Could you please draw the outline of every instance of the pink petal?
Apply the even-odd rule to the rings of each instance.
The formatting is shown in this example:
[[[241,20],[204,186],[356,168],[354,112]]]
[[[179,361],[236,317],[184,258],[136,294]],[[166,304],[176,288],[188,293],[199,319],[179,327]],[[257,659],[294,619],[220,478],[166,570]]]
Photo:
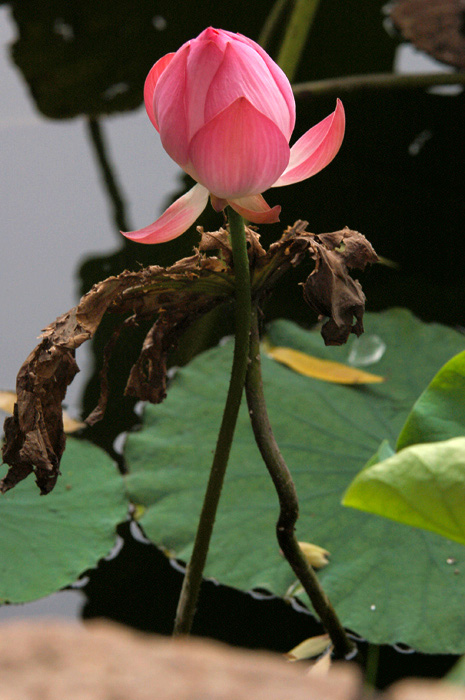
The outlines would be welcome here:
[[[156,62],[147,76],[144,87],[144,99],[147,113],[152,123],[159,132],[159,128],[154,113],[154,93],[156,85],[160,76],[170,62],[175,54],[173,53],[168,53]]]
[[[162,145],[173,160],[183,167],[188,159],[188,127],[185,103],[186,85],[186,68],[190,47],[188,42],[176,52],[169,64],[161,74],[155,87],[153,103],[155,120],[158,124]]]
[[[189,191],[178,199],[152,224],[139,230],[130,232],[120,232],[127,238],[133,241],[146,244],[162,243],[173,239],[181,235],[193,224],[204,209],[208,201],[209,192],[201,185],[197,184]]]
[[[219,212],[223,211],[228,204],[227,200],[219,198],[212,194],[210,194],[210,198],[211,204],[214,210],[219,213]]]
[[[279,128],[244,98],[239,98],[198,131],[192,140],[189,149],[190,162],[196,179],[218,197],[230,200],[261,193],[270,187],[284,170],[288,162],[290,150],[286,139]]]
[[[272,186],[276,187],[296,183],[313,176],[329,164],[338,152],[343,140],[345,127],[345,115],[342,103],[338,98],[335,111],[304,134],[291,148],[291,154],[288,166],[282,175]]]
[[[214,41],[197,40],[192,40],[186,68],[186,93],[185,102],[187,106],[188,132],[190,139],[205,123],[205,102],[211,82],[223,59],[223,52]]]
[[[240,97],[244,97],[260,112],[270,118],[283,133],[288,142],[294,126],[294,111],[290,112],[288,105],[262,57],[251,47],[244,43],[236,41],[226,45],[223,60],[212,80],[205,102],[205,122],[209,121]]]
[[[220,29],[216,29],[210,26],[201,32],[195,40],[191,40],[191,44],[199,42],[199,43],[213,41],[221,50],[223,52],[226,45],[229,41],[228,35],[232,33]]]
[[[291,118],[289,139],[295,126],[295,101],[292,89],[289,80],[284,72],[266,52],[260,45],[242,34],[236,34],[226,31],[224,33],[237,40],[245,43],[250,46],[262,57],[274,79],[286,102]]]
[[[233,200],[229,200],[228,203],[234,210],[247,220],[257,224],[278,222],[281,210],[281,206],[277,205],[271,208],[269,206],[261,195],[254,195]]]

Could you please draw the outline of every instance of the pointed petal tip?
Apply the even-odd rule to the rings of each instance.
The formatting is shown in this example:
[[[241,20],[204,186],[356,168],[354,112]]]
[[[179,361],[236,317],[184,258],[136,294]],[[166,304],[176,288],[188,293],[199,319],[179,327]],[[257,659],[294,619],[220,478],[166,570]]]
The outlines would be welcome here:
[[[341,100],[337,98],[335,111],[306,132],[291,148],[291,156],[287,168],[272,187],[278,187],[296,183],[309,178],[321,171],[333,160],[341,147],[345,131],[345,111]]]
[[[342,126],[345,131],[345,112],[343,104],[339,97],[336,100],[336,108],[334,112],[333,113],[334,119],[338,119],[342,122]]]
[[[193,224],[204,209],[208,201],[209,192],[202,185],[197,184],[183,196],[179,198],[152,224],[139,230],[127,232],[121,232],[126,238],[135,242],[146,244],[155,244],[169,241],[181,235]]]
[[[233,200],[229,200],[228,204],[245,219],[256,224],[269,224],[279,222],[280,218],[281,206],[277,205],[271,208],[269,206],[261,195],[256,195]]]

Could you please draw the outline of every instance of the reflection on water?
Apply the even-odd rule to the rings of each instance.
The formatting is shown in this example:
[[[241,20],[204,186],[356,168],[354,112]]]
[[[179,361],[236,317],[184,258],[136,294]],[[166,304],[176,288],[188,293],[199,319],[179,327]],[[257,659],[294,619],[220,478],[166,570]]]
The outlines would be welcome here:
[[[115,206],[115,199],[107,200],[108,188],[104,183],[94,157],[94,150],[84,118],[58,122],[46,120],[38,114],[25,89],[22,76],[8,61],[8,48],[15,39],[16,30],[7,7],[0,8],[0,40],[4,47],[0,59],[0,78],[3,96],[0,109],[0,149],[2,156],[1,196],[2,206],[2,255],[0,261],[3,298],[0,315],[2,325],[0,387],[13,387],[17,370],[34,345],[41,328],[77,302],[83,284],[76,284],[76,272],[84,257],[98,253],[102,266],[115,249],[124,249],[124,241],[112,220],[118,216],[118,223],[127,224],[121,209]],[[105,130],[107,157],[114,165],[114,173],[131,204],[131,214],[137,224],[155,217],[176,185],[178,169],[165,154],[146,119],[144,110],[140,108],[123,116],[102,119],[99,123],[101,131]],[[75,413],[79,406],[79,394],[85,379],[81,374],[75,387],[71,387],[68,399]],[[85,349],[78,358],[82,369],[91,369],[88,353]],[[94,278],[86,282],[87,288],[107,274],[101,269],[96,269]],[[126,265],[121,261],[118,272]]]
[[[67,618],[76,620],[80,619],[86,600],[84,593],[79,590],[69,590],[56,593],[42,599],[21,605],[4,605],[0,606],[0,623],[13,619],[50,618]]]
[[[413,73],[455,73],[454,68],[438,61],[407,43],[402,43],[397,49],[395,55],[393,68],[394,72],[402,74]],[[460,94],[463,90],[463,86],[457,85],[452,85],[448,86],[440,86],[429,88],[429,90],[432,94],[453,95]]]
[[[102,181],[105,184],[109,201],[113,211],[113,219],[116,230],[125,231],[132,230],[131,224],[127,220],[126,205],[118,180],[108,156],[108,148],[100,121],[96,118],[89,118],[87,124],[89,132],[90,140],[94,147],[97,162],[100,169]]]
[[[154,23],[154,4],[152,0],[120,0],[116,2],[109,0],[75,0],[31,0],[11,3],[12,16],[17,26],[18,35],[11,47],[12,58],[24,77],[38,110],[45,116],[54,119],[64,119],[84,114],[92,117],[135,109],[141,105],[143,84],[148,71],[158,57],[161,33],[159,21]]]

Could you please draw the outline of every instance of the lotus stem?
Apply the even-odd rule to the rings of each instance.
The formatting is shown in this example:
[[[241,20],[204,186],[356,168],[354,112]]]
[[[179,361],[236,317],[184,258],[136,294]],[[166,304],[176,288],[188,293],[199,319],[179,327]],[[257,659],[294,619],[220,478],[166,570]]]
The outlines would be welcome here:
[[[235,343],[232,369],[228,393],[209,478],[192,553],[185,575],[178,605],[173,634],[176,636],[189,634],[195,614],[205,565],[214,524],[242,397],[248,361],[249,341],[251,321],[251,299],[250,276],[244,221],[235,211],[228,207],[228,216],[234,268],[236,305],[235,310]]]
[[[272,479],[279,499],[280,513],[276,528],[278,542],[283,553],[310,599],[314,609],[332,640],[335,657],[346,658],[353,650],[353,646],[336,614],[313,569],[307,562],[298,544],[295,534],[295,526],[299,513],[298,499],[292,477],[276,442],[267,412],[262,381],[258,321],[258,308],[253,306],[249,354],[250,359],[246,380],[246,395],[253,430],[258,447]]]

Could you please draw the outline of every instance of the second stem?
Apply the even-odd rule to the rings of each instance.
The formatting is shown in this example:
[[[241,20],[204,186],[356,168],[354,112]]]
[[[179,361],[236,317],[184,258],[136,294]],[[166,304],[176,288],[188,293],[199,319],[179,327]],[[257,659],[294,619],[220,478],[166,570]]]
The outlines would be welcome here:
[[[261,371],[260,348],[258,325],[258,309],[255,305],[253,312],[250,343],[250,359],[246,382],[246,392],[249,411],[253,430],[258,447],[275,486],[280,504],[280,512],[276,530],[278,542],[284,555],[310,599],[314,609],[332,640],[335,657],[344,658],[352,652],[353,646],[312,568],[307,562],[299,546],[295,533],[295,526],[299,513],[297,496],[292,477],[276,442],[269,419],[265,401]]]

